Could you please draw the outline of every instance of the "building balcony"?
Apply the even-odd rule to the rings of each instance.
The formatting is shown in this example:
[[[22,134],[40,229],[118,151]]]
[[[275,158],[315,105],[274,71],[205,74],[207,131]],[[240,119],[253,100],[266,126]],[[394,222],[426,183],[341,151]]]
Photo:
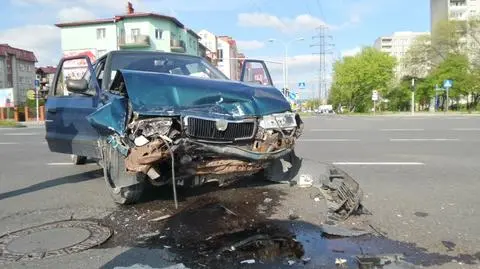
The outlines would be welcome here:
[[[130,36],[124,36],[119,38],[119,46],[121,49],[136,48],[146,48],[150,47],[150,37],[147,35],[134,35]]]
[[[182,40],[171,39],[170,44],[171,50],[172,52],[185,53],[186,51],[186,49],[185,42]]]

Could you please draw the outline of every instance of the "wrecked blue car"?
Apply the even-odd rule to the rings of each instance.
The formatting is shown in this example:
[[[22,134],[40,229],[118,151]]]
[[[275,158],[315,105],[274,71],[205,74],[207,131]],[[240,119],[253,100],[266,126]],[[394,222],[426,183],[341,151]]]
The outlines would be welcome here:
[[[296,139],[302,134],[303,124],[300,116],[292,111],[289,103],[280,91],[274,87],[264,61],[247,60],[242,64],[241,81],[230,80],[219,70],[201,57],[161,52],[112,51],[91,64],[87,56],[65,58],[60,61],[46,104],[46,139],[51,152],[70,154],[75,164],[83,164],[89,159],[97,160],[103,168],[107,185],[115,201],[121,204],[135,203],[140,199],[146,185],[196,186],[207,182],[216,181],[223,185],[245,176],[259,174],[270,180],[279,180],[272,171],[273,164],[292,155]],[[80,71],[79,65],[86,71]]]

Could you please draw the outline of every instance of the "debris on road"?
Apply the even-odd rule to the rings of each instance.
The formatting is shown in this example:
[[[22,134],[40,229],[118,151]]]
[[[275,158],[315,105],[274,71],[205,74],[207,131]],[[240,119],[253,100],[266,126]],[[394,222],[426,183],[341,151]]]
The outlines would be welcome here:
[[[456,244],[450,241],[441,241],[443,246],[445,246],[447,249],[447,251],[453,251],[455,249],[456,245]]]
[[[318,197],[315,197],[314,200],[316,202],[318,202],[322,200]]]
[[[272,199],[267,197],[267,198],[264,199],[264,203],[268,203],[272,202]]]
[[[370,233],[366,231],[355,230],[349,229],[342,227],[325,224],[321,226],[322,233],[333,236],[350,237],[355,237],[365,235]]]
[[[166,215],[152,219],[149,220],[149,222],[154,222],[161,221],[167,219],[171,217],[171,215]]]
[[[255,260],[253,259],[247,259],[249,260],[244,260],[239,263],[241,264],[254,264],[255,262]]]
[[[312,186],[313,184],[313,179],[311,175],[307,174],[301,174],[297,183],[298,186],[303,188],[307,188]]]
[[[288,260],[288,265],[292,266],[292,264],[293,266],[296,262],[292,260]]]
[[[335,263],[337,265],[343,266],[346,262],[347,264],[347,260],[342,258],[336,258]]]
[[[159,232],[151,232],[153,233],[148,233],[142,234],[138,236],[137,235],[137,239],[142,240],[142,239],[146,239],[158,236],[162,233]]]

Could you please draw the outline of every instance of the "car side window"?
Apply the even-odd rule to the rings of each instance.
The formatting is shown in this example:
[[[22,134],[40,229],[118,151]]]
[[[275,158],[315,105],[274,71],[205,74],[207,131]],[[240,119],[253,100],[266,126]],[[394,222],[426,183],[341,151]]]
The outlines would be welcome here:
[[[66,83],[68,79],[85,79],[88,83],[89,89],[81,94],[84,95],[96,95],[95,85],[92,80],[92,77],[89,67],[89,65],[85,58],[72,58],[62,61],[58,68],[58,75],[54,79],[53,86],[49,94],[57,97],[74,95],[78,95],[80,93],[74,93],[67,90]]]

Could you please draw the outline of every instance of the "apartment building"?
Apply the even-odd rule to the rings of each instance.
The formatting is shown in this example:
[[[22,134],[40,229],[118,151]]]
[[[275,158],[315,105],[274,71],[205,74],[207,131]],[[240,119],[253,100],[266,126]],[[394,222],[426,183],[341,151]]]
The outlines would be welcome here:
[[[377,38],[374,44],[375,48],[381,51],[389,54],[397,59],[396,76],[398,79],[405,75],[406,71],[402,64],[403,57],[404,57],[410,47],[417,37],[424,35],[428,35],[431,33],[425,32],[415,32],[405,31],[403,32],[396,32],[389,36],[385,36]]]
[[[17,48],[12,47],[7,44],[0,44],[0,89],[14,89],[10,92],[13,94],[12,98],[14,101],[13,105],[18,105],[26,101],[26,94],[28,90],[34,88],[35,76],[35,63],[38,61],[33,52]]]
[[[217,56],[218,46],[218,39],[216,35],[206,30],[201,30],[197,32],[201,39],[199,41],[206,49],[206,57],[209,61],[215,65],[217,65],[218,55]]]
[[[192,55],[199,55],[199,41],[200,37],[193,30],[189,29],[176,18],[155,13],[136,13],[130,3],[128,4],[126,14],[115,16],[111,18],[83,21],[66,22],[56,24],[61,30],[61,44],[64,55],[73,55],[81,53],[88,53],[93,59],[100,57],[106,53],[113,50],[126,50],[130,49],[184,53]]]
[[[218,49],[217,53],[218,61],[218,68],[228,77],[233,80],[240,80],[239,73],[239,68],[238,49],[235,41],[232,37],[228,36],[219,36],[218,39],[218,45],[217,43]]]

